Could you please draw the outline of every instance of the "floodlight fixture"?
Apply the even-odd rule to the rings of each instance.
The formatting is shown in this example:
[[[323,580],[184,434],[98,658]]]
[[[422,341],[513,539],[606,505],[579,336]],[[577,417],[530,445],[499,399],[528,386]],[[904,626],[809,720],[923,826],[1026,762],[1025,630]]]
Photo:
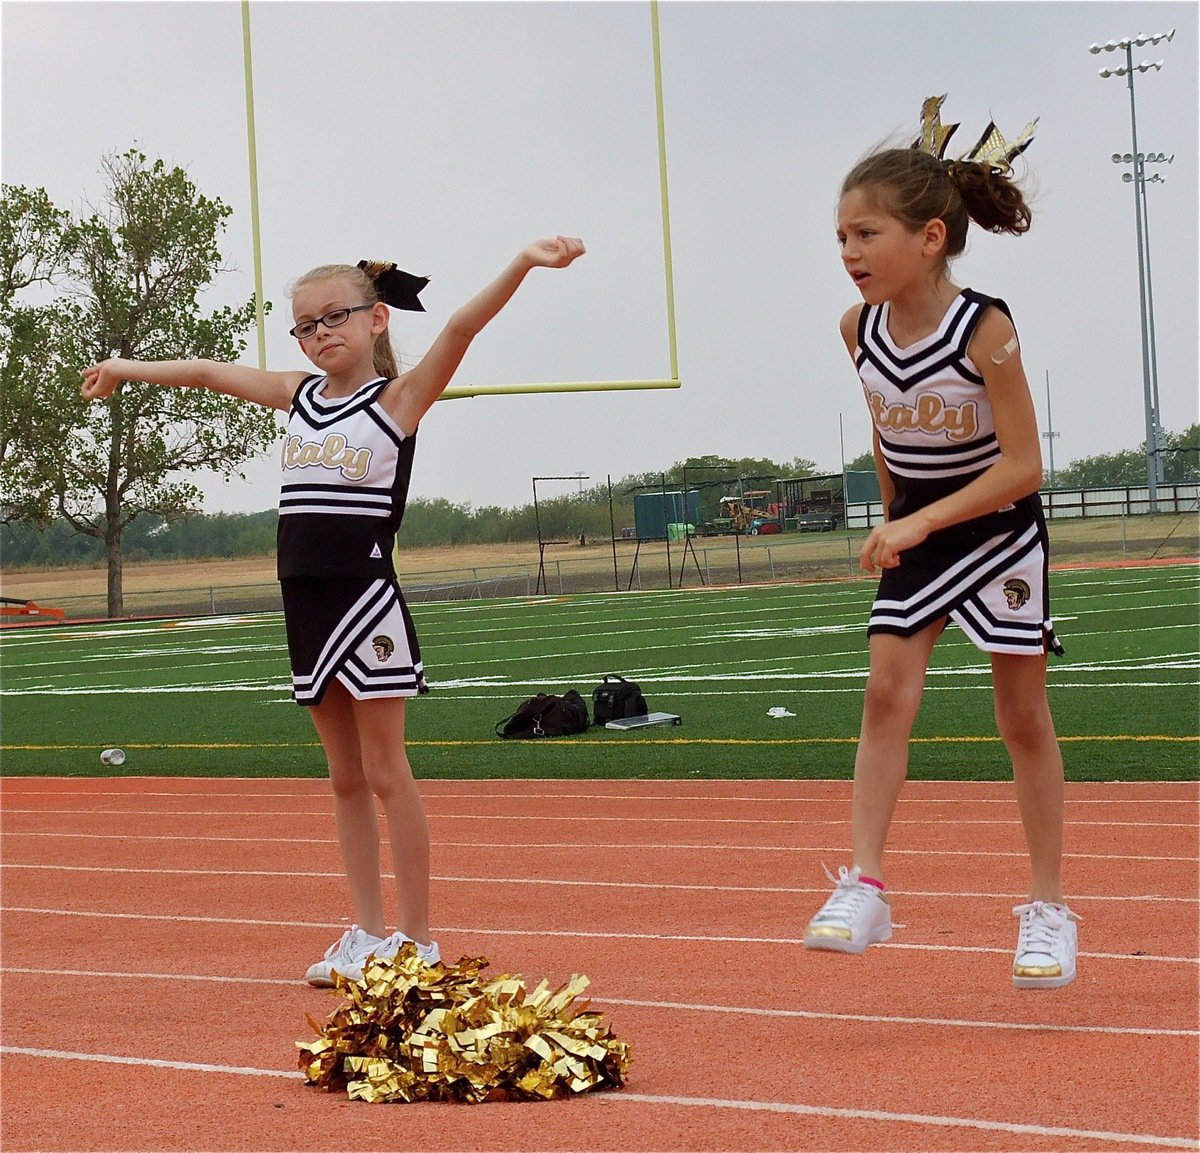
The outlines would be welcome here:
[[[1136,159],[1139,164],[1154,163],[1173,163],[1175,156],[1160,152],[1158,153],[1138,153]],[[1112,163],[1132,164],[1135,158],[1132,153],[1113,153],[1111,157]]]
[[[1143,61],[1137,65],[1131,65],[1110,69],[1106,68],[1099,71],[1099,75],[1104,78],[1125,76],[1131,71],[1143,73],[1152,70],[1161,70],[1164,62],[1160,61]]]
[[[1149,241],[1145,184],[1164,182],[1160,176],[1146,177],[1145,163],[1171,163],[1174,157],[1161,153],[1147,155],[1138,150],[1134,74],[1162,70],[1163,61],[1143,61],[1135,66],[1132,55],[1133,46],[1157,45],[1172,40],[1176,31],[1173,27],[1169,32],[1144,33],[1089,46],[1089,52],[1094,55],[1104,52],[1123,51],[1125,63],[1098,71],[1102,78],[1125,77],[1129,94],[1132,149],[1127,153],[1112,153],[1112,163],[1133,165],[1133,172],[1122,174],[1122,181],[1134,186],[1137,235],[1138,277],[1142,352],[1143,394],[1145,415],[1148,501],[1150,512],[1157,512],[1157,483],[1161,478],[1162,460],[1157,447],[1163,442],[1159,412],[1152,287],[1150,281]]]
[[[1169,42],[1173,39],[1176,29],[1172,28],[1169,32],[1150,34],[1140,33],[1135,37],[1118,40],[1110,40],[1103,44],[1094,44],[1089,47],[1090,54],[1098,54],[1103,51],[1115,51],[1121,49],[1128,50],[1131,45],[1143,46],[1147,44],[1156,45],[1163,41]]]

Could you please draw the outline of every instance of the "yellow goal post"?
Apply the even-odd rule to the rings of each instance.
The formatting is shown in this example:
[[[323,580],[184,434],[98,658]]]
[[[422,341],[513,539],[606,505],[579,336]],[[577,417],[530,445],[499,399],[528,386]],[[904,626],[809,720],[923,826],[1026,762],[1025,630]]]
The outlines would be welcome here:
[[[440,400],[489,395],[501,395],[673,389],[681,387],[678,365],[671,240],[658,0],[650,0],[650,9],[657,132],[667,330],[670,376],[664,379],[573,381],[450,386],[444,391]],[[250,23],[250,0],[242,0],[242,20],[250,189],[250,199],[259,367],[266,368],[266,360],[261,251]]]

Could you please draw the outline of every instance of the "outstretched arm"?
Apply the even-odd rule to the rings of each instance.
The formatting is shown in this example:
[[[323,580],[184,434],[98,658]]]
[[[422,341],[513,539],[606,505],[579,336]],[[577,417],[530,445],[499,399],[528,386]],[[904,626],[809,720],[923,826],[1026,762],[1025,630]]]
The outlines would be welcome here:
[[[420,420],[448,385],[473,339],[511,298],[530,270],[535,267],[565,268],[586,251],[581,239],[558,236],[553,239],[539,240],[526,247],[495,280],[454,313],[421,361],[390,390],[384,402],[390,414],[404,431],[410,434],[415,431]]]
[[[206,360],[150,361],[110,358],[83,370],[82,394],[88,401],[108,398],[125,381],[150,383],[166,387],[184,387],[205,388],[265,406],[287,411],[304,374],[299,372],[273,372]]]

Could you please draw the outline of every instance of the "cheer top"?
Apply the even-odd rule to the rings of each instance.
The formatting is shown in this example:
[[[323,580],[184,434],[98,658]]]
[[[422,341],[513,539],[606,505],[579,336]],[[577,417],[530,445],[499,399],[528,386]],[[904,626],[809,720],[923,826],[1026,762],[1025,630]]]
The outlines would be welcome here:
[[[888,512],[893,520],[910,514],[966,486],[1001,457],[992,411],[982,375],[967,353],[968,345],[987,307],[994,306],[1013,319],[1006,303],[965,288],[949,308],[936,331],[907,347],[899,348],[888,333],[889,304],[863,306],[859,316],[855,361],[894,494]],[[1039,516],[1041,502],[1036,492],[1001,509],[930,534],[929,541],[980,537],[1023,527]]]
[[[367,383],[347,398],[324,398],[325,376],[309,376],[301,383],[292,402],[281,457],[282,475],[277,536],[278,577],[345,576],[394,578],[392,551],[405,508],[415,448],[415,434],[407,435],[385,411],[379,399],[390,381],[381,377]]]

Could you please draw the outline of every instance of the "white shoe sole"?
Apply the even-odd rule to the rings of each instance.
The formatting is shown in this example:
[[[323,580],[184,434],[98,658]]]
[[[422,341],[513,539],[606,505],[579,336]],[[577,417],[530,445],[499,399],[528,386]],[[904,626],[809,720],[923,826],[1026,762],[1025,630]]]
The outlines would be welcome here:
[[[356,972],[353,968],[325,970],[323,965],[316,965],[309,969],[305,979],[310,986],[321,988],[332,988],[336,986],[333,977],[335,972],[352,981],[360,981],[362,977],[362,970],[360,966]]]

